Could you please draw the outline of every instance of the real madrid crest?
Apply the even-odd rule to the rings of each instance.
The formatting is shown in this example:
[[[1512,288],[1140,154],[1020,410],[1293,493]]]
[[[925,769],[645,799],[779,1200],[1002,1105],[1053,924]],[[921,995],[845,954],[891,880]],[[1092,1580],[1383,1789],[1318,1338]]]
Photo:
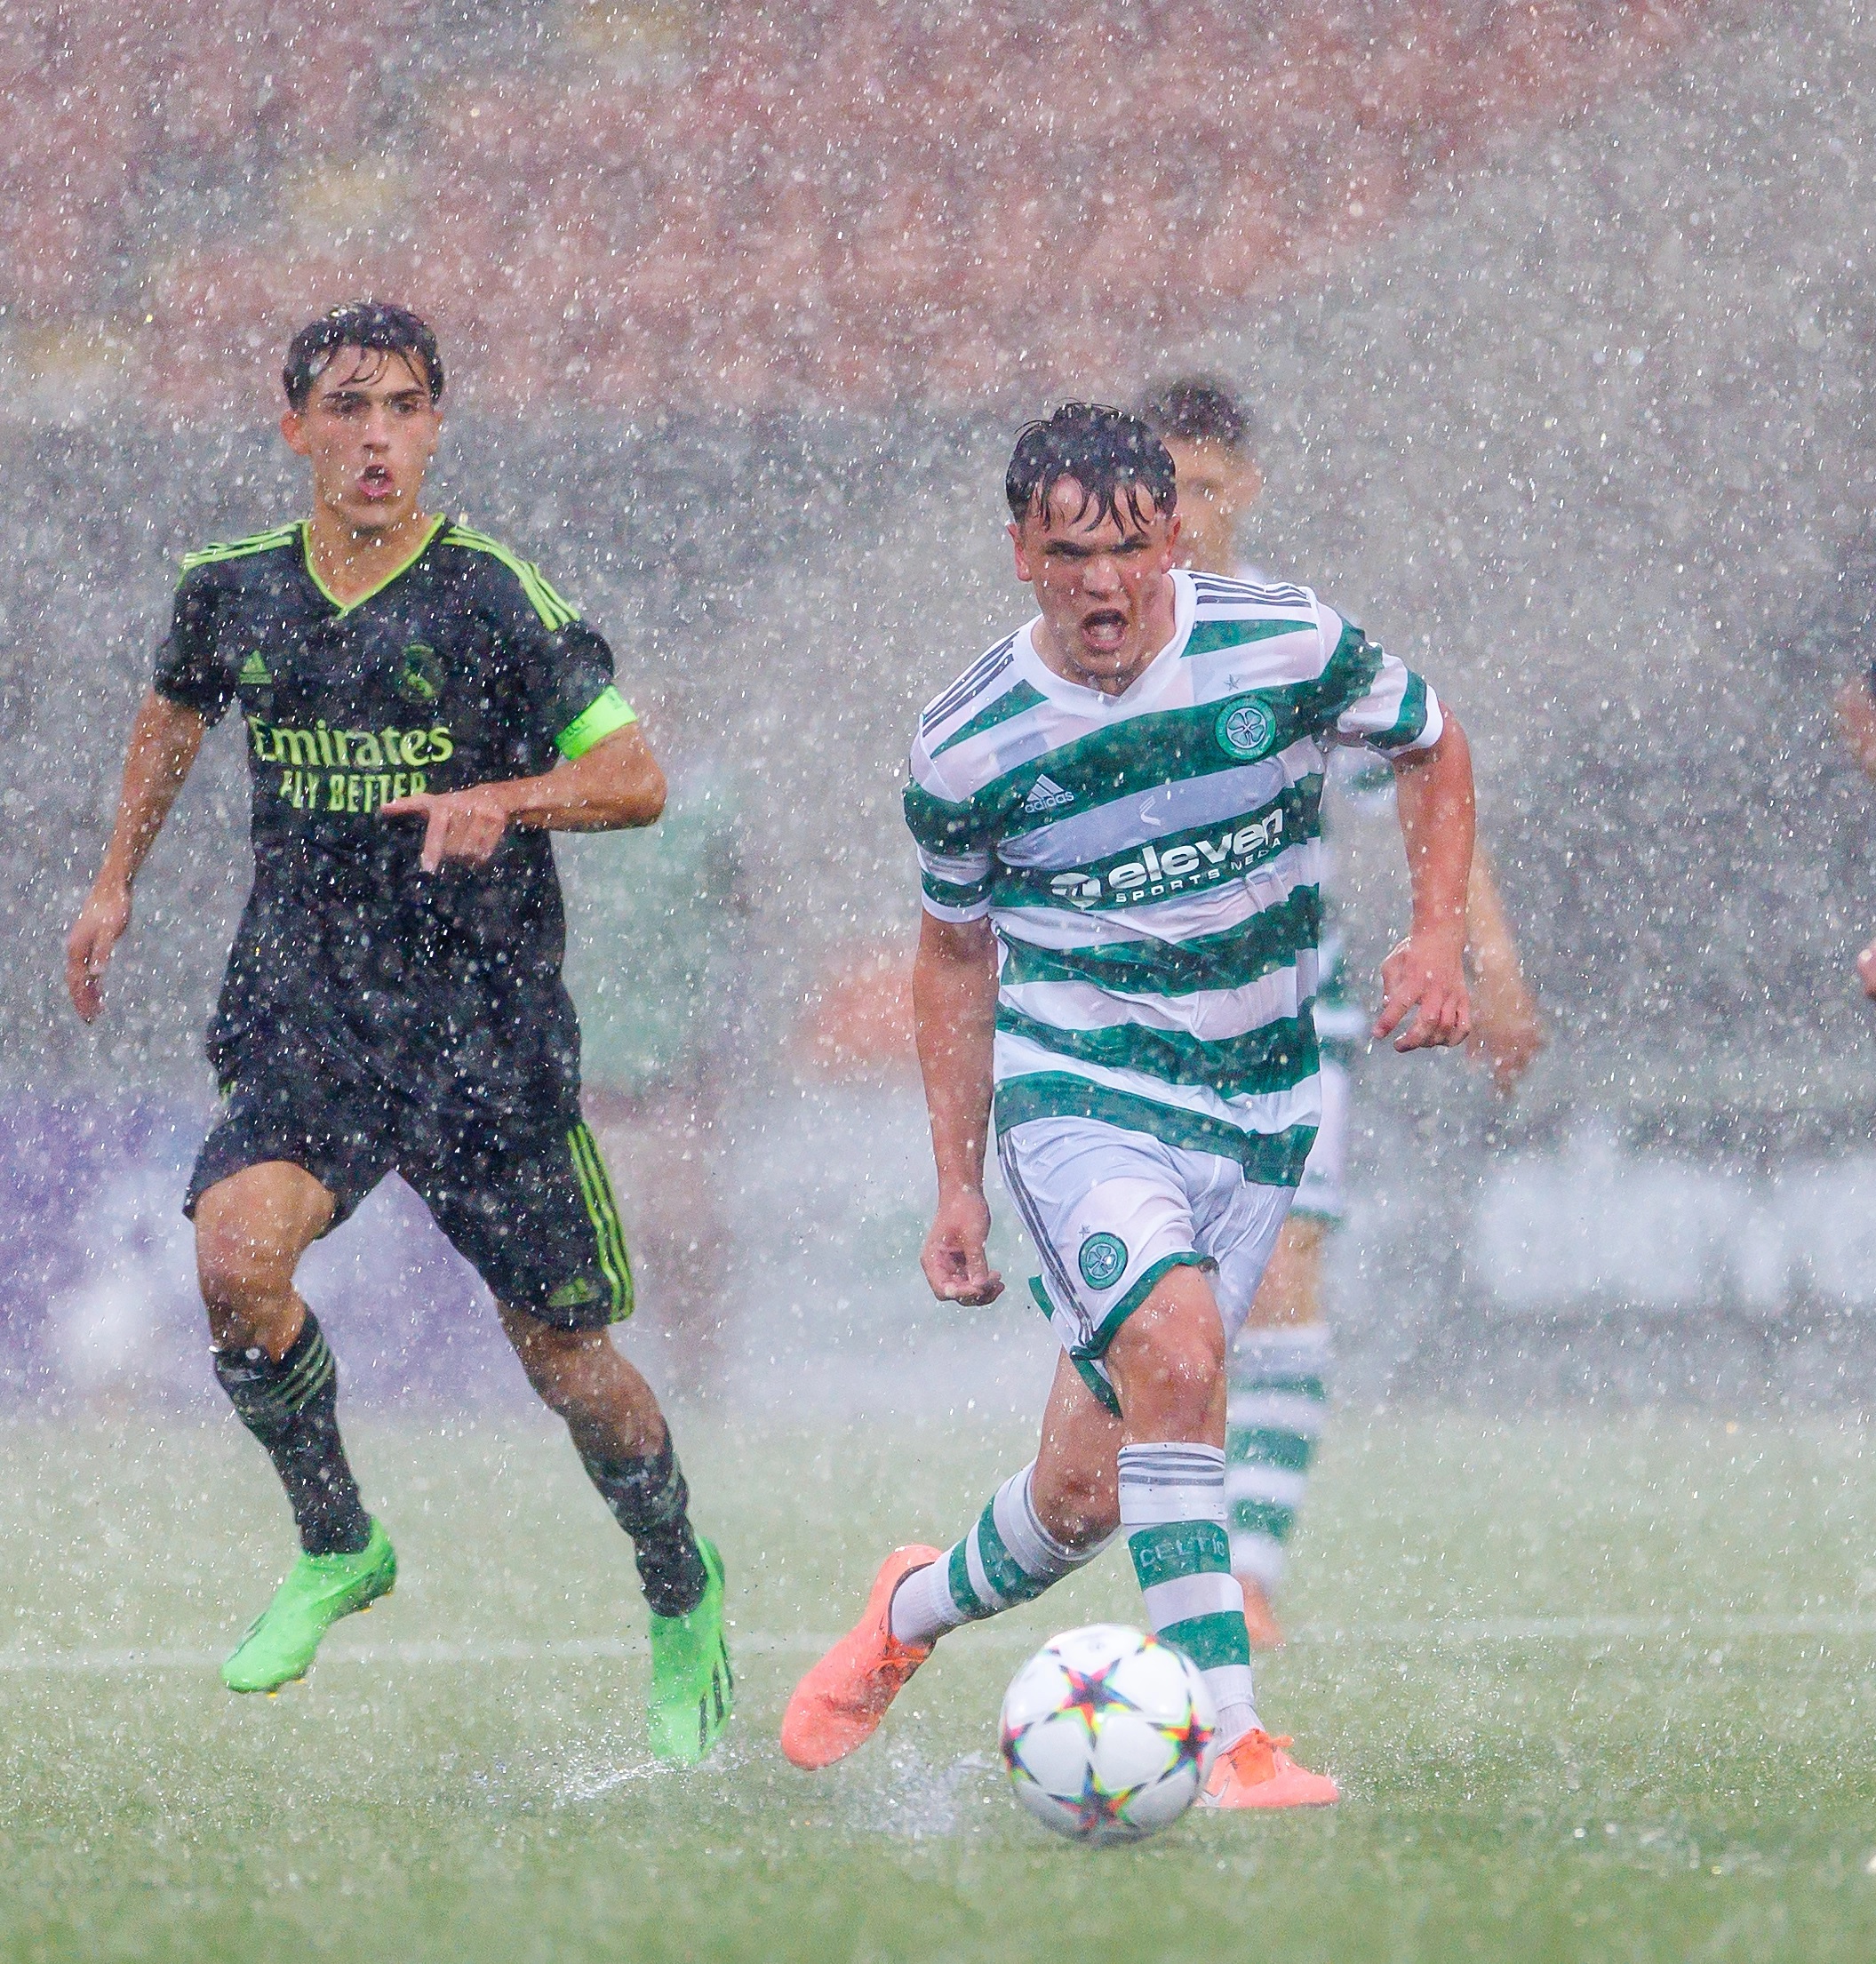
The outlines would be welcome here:
[[[393,691],[404,701],[425,707],[435,703],[441,695],[444,679],[443,665],[434,649],[425,643],[413,643],[404,647],[392,683]]]

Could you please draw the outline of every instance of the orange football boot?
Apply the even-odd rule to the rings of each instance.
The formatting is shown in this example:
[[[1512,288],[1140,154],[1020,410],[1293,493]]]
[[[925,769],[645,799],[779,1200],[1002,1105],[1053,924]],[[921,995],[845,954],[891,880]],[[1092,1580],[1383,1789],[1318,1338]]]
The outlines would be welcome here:
[[[1292,1743],[1288,1736],[1273,1737],[1260,1728],[1253,1728],[1219,1753],[1200,1801],[1204,1806],[1221,1808],[1280,1808],[1333,1805],[1341,1798],[1333,1778],[1302,1768],[1283,1750]]]
[[[1284,1648],[1286,1637],[1268,1596],[1259,1583],[1250,1577],[1241,1575],[1236,1577],[1242,1592],[1247,1633],[1251,1649],[1257,1651],[1273,1651]]]
[[[931,1653],[931,1647],[903,1644],[890,1633],[890,1609],[894,1591],[908,1575],[941,1559],[941,1550],[914,1544],[892,1552],[879,1569],[859,1622],[802,1677],[790,1699],[782,1721],[780,1740],[785,1755],[796,1767],[810,1770],[821,1769],[849,1755],[874,1732],[893,1699]]]

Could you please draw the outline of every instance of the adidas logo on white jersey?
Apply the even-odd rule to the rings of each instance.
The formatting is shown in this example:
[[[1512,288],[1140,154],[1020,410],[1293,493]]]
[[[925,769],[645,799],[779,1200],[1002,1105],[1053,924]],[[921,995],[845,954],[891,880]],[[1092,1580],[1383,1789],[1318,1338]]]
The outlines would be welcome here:
[[[1044,774],[1036,779],[1022,807],[1024,813],[1041,812],[1074,802],[1074,795],[1056,783]]]

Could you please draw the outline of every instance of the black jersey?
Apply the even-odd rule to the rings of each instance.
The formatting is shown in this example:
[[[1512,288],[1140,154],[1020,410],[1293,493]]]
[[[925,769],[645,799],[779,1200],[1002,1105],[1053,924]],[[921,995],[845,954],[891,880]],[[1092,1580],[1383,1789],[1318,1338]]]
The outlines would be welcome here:
[[[562,899],[547,831],[513,827],[485,867],[451,863],[432,875],[420,870],[421,820],[380,817],[379,807],[399,796],[542,773],[635,719],[614,689],[611,651],[529,564],[480,534],[439,520],[417,556],[363,599],[341,606],[317,579],[301,523],[188,555],[155,675],[156,691],[214,723],[238,701],[251,774],[254,876],[208,1037],[209,1058],[222,1083],[264,1069],[315,1070],[432,1114],[455,1106],[574,1115],[579,1092],[579,1029],[561,978],[564,936]]]

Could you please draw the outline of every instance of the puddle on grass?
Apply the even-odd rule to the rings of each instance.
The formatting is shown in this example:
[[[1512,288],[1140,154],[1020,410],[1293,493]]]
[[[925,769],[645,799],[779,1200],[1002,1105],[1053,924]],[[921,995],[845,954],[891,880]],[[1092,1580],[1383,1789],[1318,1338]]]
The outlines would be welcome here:
[[[854,1824],[859,1830],[910,1840],[954,1836],[976,1823],[970,1817],[981,1810],[980,1804],[1001,1796],[985,1785],[984,1776],[998,1769],[994,1756],[974,1751],[942,1765],[932,1762],[913,1744],[898,1745],[890,1754],[884,1780],[851,1797]]]
[[[744,1772],[760,1754],[732,1733],[717,1744],[702,1765],[684,1768],[657,1759],[642,1746],[627,1746],[607,1738],[587,1751],[558,1754],[552,1780],[553,1804],[562,1807],[587,1806],[641,1783],[686,1780],[703,1789],[722,1781],[722,1776]],[[725,1798],[736,1798],[734,1787],[726,1791]]]
[[[649,1781],[674,1770],[643,1752],[622,1759],[611,1756],[577,1759],[563,1769],[556,1784],[554,1798],[556,1806],[573,1807],[594,1802],[635,1784]]]

